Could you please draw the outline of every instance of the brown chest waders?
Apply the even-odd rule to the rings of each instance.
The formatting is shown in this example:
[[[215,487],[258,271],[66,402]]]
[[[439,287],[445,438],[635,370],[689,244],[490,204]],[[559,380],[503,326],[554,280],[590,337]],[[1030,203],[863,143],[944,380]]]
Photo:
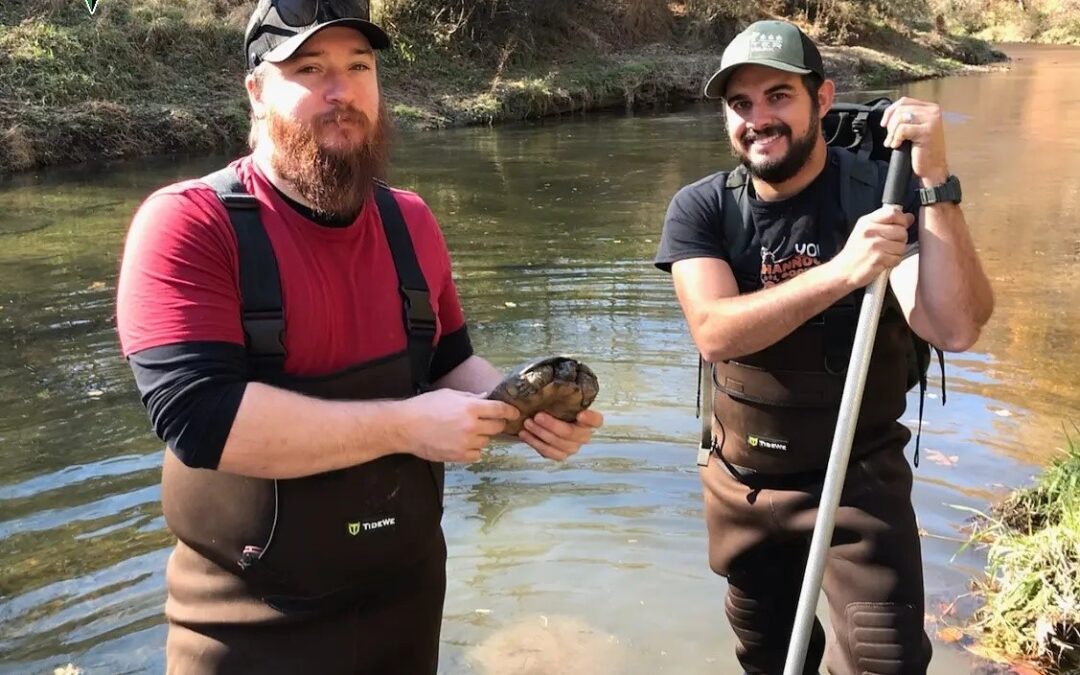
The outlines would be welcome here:
[[[705,498],[711,569],[729,579],[725,610],[737,638],[737,655],[747,674],[781,675],[788,647],[843,388],[846,352],[830,356],[824,346],[848,310],[834,307],[835,314],[819,317],[772,347],[734,362],[705,364],[702,378],[704,398],[713,387],[711,413],[711,446],[699,462]],[[920,545],[910,500],[911,472],[902,450],[912,434],[896,421],[903,413],[907,388],[906,350],[910,340],[900,307],[889,297],[879,326],[863,405],[856,428],[851,471],[840,506],[824,584],[835,634],[825,662],[834,675],[904,675],[925,673],[931,650],[922,628],[923,588]],[[809,639],[804,674],[817,673],[826,645],[824,628],[815,620]]]
[[[166,450],[162,484],[162,506],[168,526],[179,540],[167,569],[169,635],[166,652],[169,673],[318,673],[409,674],[435,673],[445,584],[445,544],[441,530],[443,467],[408,454],[393,455],[346,469],[292,480],[263,480],[186,466]],[[408,345],[404,351],[321,377],[301,378],[284,374],[284,314],[276,259],[259,217],[258,204],[228,168],[205,178],[226,204],[237,236],[244,324],[251,379],[316,397],[339,400],[398,399],[414,395],[427,385],[435,328],[426,284],[397,204],[387,188],[376,187],[376,200],[399,279]]]
[[[821,623],[814,619],[802,673],[808,675],[826,672],[836,675],[925,675],[932,648],[923,630],[924,592],[920,543],[910,497],[912,482],[911,468],[903,454],[904,436],[899,436],[892,447],[852,460],[838,510],[823,584],[833,631],[826,651],[826,635]],[[823,484],[823,473],[815,479],[800,478],[797,486],[785,476],[738,476],[715,458],[701,469],[710,569],[728,579],[724,610],[736,637],[736,654],[744,671],[756,675],[781,675],[790,643],[798,600]]]

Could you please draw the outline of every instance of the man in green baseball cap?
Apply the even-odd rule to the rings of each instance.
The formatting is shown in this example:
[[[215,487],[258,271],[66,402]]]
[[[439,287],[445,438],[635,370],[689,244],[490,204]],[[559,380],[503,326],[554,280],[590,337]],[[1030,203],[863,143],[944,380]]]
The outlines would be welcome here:
[[[779,21],[755,22],[731,41],[703,94],[722,101],[725,126],[737,167],[708,176],[682,188],[669,204],[655,264],[670,273],[695,345],[705,361],[700,417],[705,421],[699,458],[711,569],[728,579],[726,612],[737,639],[736,655],[746,673],[774,675],[783,671],[851,350],[862,288],[888,270],[891,286],[877,331],[823,584],[830,611],[833,639],[815,621],[803,672],[816,674],[823,658],[831,675],[925,675],[932,653],[924,628],[924,592],[920,542],[911,499],[912,472],[903,451],[912,434],[899,420],[906,408],[906,392],[926,376],[910,359],[929,343],[950,352],[969,349],[990,315],[994,301],[960,206],[959,181],[948,172],[941,112],[937,104],[901,97],[880,116],[888,149],[910,140],[914,178],[902,207],[881,206],[887,163],[826,144],[821,121],[833,104],[835,85],[826,76],[818,48],[797,26]]]

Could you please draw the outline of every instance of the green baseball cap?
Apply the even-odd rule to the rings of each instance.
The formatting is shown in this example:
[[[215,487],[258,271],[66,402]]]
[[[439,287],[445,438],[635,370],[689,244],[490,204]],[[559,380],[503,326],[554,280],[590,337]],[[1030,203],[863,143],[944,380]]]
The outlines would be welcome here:
[[[704,98],[713,99],[723,98],[728,79],[738,67],[748,64],[755,64],[793,73],[804,74],[814,73],[824,79],[824,70],[821,56],[815,44],[796,26],[788,22],[768,20],[755,22],[734,38],[723,52],[720,69],[709,80],[704,89]]]

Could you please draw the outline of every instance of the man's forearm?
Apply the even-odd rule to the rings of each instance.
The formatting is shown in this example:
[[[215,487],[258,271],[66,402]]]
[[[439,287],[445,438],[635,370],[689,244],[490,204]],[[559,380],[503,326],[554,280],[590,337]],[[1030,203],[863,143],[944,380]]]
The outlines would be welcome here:
[[[951,204],[942,204],[921,209],[920,215],[918,284],[915,304],[911,319],[913,328],[923,337],[932,336],[931,342],[944,349],[959,352],[970,347],[978,337],[981,327],[988,321],[993,309],[992,289],[979,261],[961,207]]]
[[[502,380],[502,374],[486,360],[476,355],[472,355],[448,373],[434,383],[434,388],[444,388],[473,393],[488,393]]]
[[[708,361],[715,362],[756,352],[778,342],[808,320],[854,290],[831,266],[827,263],[810,269],[794,278],[757,292],[719,299],[711,303],[692,329],[695,341]]]
[[[288,479],[336,470],[405,450],[408,442],[403,431],[409,425],[399,401],[328,401],[253,382],[248,384],[228,437],[218,466],[218,470],[259,478]]]

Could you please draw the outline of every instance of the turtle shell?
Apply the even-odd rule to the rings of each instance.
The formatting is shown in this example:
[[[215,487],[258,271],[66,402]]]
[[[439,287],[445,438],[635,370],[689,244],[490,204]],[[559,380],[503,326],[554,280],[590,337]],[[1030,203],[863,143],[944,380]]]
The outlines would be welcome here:
[[[515,435],[521,431],[524,421],[543,411],[563,421],[573,422],[579,413],[591,405],[599,390],[598,380],[589,367],[575,359],[558,356],[545,358],[524,364],[516,368],[493,389],[487,398],[503,401],[516,407],[521,413],[520,417],[507,423],[505,433]]]

